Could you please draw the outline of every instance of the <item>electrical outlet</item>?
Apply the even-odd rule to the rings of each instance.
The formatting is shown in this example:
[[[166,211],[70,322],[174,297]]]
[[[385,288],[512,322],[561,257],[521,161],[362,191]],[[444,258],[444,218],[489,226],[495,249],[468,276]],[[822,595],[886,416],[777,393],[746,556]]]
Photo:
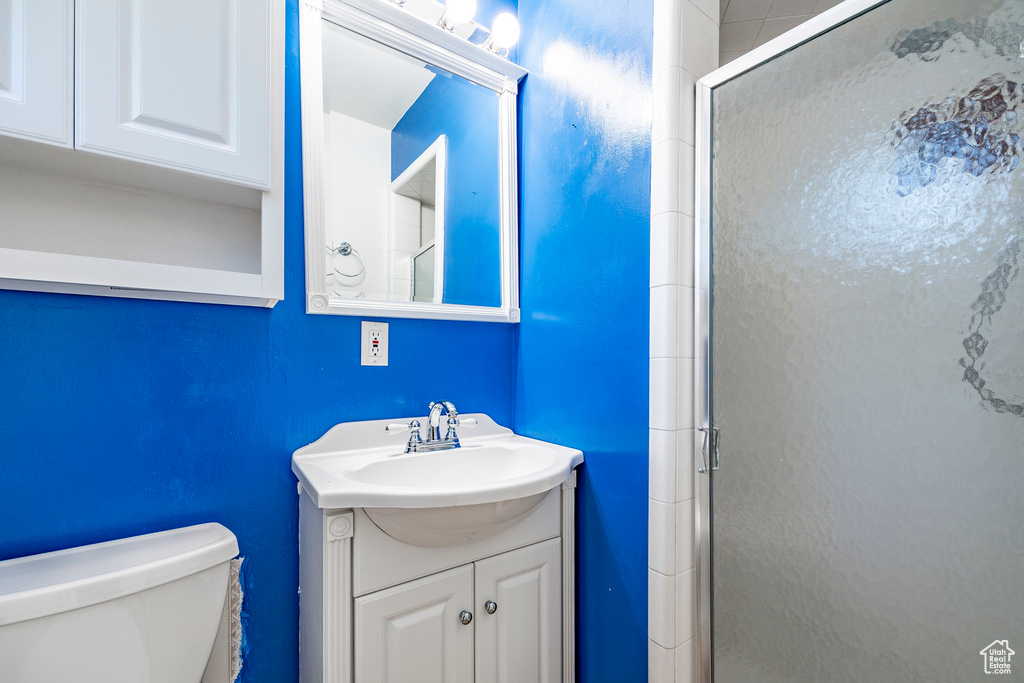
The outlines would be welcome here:
[[[388,366],[388,324],[362,321],[361,326],[361,365]]]

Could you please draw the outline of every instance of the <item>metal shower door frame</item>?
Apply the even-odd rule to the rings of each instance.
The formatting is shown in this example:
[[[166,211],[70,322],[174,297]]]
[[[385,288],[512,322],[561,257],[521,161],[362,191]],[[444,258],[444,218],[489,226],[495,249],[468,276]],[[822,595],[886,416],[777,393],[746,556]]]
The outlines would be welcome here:
[[[712,683],[712,604],[711,471],[710,454],[702,451],[708,445],[704,435],[712,427],[710,386],[711,376],[710,353],[711,221],[712,199],[712,94],[714,89],[843,24],[891,0],[847,0],[842,3],[742,56],[696,81],[696,92],[694,274],[694,338],[695,358],[693,395],[694,417],[695,488],[694,543],[696,574],[695,610],[697,622],[696,665],[698,683]]]

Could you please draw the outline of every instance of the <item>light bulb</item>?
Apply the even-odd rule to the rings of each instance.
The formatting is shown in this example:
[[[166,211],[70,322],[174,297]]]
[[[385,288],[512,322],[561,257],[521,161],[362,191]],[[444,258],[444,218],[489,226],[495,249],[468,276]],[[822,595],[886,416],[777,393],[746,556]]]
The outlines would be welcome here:
[[[501,13],[495,18],[489,42],[493,49],[511,48],[518,41],[520,34],[520,26],[515,16],[510,13]]]
[[[447,0],[444,16],[442,20],[445,27],[449,30],[453,30],[459,24],[471,21],[476,11],[476,0]]]

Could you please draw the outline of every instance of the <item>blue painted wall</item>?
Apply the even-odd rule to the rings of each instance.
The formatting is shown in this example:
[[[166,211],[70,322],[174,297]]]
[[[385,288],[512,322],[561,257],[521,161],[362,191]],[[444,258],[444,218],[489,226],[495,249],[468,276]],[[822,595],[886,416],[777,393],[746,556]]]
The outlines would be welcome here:
[[[286,299],[271,310],[238,307],[0,291],[0,560],[206,521],[219,521],[235,532],[247,561],[248,654],[242,680],[254,683],[285,683],[298,680],[297,498],[290,454],[341,421],[424,414],[429,400],[450,399],[462,410],[488,412],[500,423],[511,426],[513,347],[511,326],[497,324],[390,320],[390,367],[376,368],[359,366],[359,318],[305,315],[297,17],[297,0],[288,0],[286,150]]]
[[[515,431],[577,447],[585,451],[586,461],[578,488],[578,570],[579,675],[582,683],[638,683],[647,679],[648,339],[649,314],[650,80],[653,26],[652,0],[607,3],[578,0],[520,0],[518,7],[523,33],[519,51],[520,63],[530,70],[521,95],[521,253],[523,318],[517,332]]]
[[[499,114],[498,95],[492,91],[440,70],[421,95],[392,130],[392,181],[403,172],[443,133],[447,138],[447,159],[445,209],[444,296],[444,303],[490,306],[501,306],[500,265],[500,175],[497,127]]]
[[[297,0],[288,0],[286,151],[286,299],[272,310],[0,291],[0,559],[213,520],[235,531],[246,562],[249,655],[242,676],[249,683],[284,683],[297,680],[297,501],[290,454],[341,421],[423,414],[429,399],[450,398],[464,411],[484,412],[523,433],[581,447],[588,458],[578,491],[580,528],[579,657],[581,683],[646,681],[647,299],[648,266],[649,128],[643,111],[621,110],[621,102],[650,89],[651,0],[613,4],[522,0],[521,61],[532,71],[522,93],[522,301],[525,318],[522,325],[390,320],[390,367],[372,368],[358,365],[359,319],[305,315],[298,76]],[[499,11],[517,9],[506,0],[483,1],[477,18],[488,25]]]

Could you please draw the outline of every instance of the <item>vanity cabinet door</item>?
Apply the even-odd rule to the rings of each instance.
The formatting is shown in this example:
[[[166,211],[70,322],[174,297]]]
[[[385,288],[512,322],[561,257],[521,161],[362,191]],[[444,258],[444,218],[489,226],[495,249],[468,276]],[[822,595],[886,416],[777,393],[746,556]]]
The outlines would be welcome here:
[[[561,591],[561,539],[547,541],[476,562],[475,588],[477,625],[476,683],[557,683],[561,681],[562,664]]]
[[[473,566],[460,567],[355,599],[355,682],[364,683],[473,683],[473,664],[475,613],[469,624],[463,624],[460,616],[463,611],[473,613]]]
[[[73,0],[0,0],[0,133],[7,135],[69,147],[72,143],[73,28],[74,12]]]
[[[260,189],[269,188],[271,128],[270,0],[76,0],[75,146],[79,149],[165,167]]]

